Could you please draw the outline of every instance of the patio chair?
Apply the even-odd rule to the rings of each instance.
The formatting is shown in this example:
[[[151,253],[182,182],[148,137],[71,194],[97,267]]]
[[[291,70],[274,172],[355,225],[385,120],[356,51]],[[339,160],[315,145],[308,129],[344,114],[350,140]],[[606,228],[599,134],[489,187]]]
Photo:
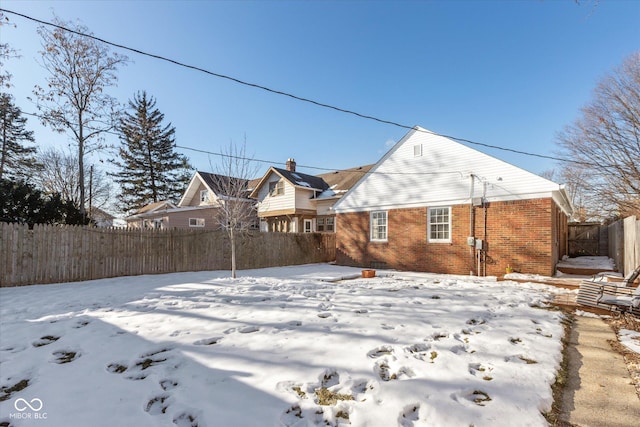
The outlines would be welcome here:
[[[612,311],[616,310],[624,314],[626,313],[635,314],[635,310],[640,317],[640,287],[636,287],[632,294],[616,294],[606,293],[603,291],[597,300],[597,304],[605,304],[610,306]]]
[[[587,280],[583,280],[578,291],[577,301],[578,305],[595,308],[608,311],[618,311],[623,310],[640,317],[640,295],[637,295],[639,289],[632,287],[635,281],[640,275],[640,266],[638,266],[620,282],[609,282],[595,279]]]

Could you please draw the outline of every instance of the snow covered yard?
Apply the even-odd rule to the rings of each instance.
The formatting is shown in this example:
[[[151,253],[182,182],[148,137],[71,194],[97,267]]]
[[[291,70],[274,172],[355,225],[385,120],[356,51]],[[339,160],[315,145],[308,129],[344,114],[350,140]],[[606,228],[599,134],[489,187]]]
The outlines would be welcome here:
[[[359,269],[320,264],[240,272],[241,278],[232,281],[226,272],[204,272],[118,278],[77,283],[0,289],[0,425],[25,426],[305,426],[312,425],[393,426],[546,426],[542,412],[549,410],[553,401],[551,387],[561,359],[562,313],[547,308],[553,293],[565,291],[533,283],[498,282],[485,278],[398,273],[384,277],[330,282],[326,280],[360,273]]]

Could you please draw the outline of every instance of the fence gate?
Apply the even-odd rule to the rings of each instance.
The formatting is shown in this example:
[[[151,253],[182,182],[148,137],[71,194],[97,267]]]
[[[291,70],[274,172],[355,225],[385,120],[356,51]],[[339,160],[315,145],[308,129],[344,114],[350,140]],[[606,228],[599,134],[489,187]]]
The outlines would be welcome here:
[[[584,256],[608,256],[608,251],[606,227],[603,228],[599,223],[571,223],[568,225],[569,237],[568,235],[569,253],[569,257]]]

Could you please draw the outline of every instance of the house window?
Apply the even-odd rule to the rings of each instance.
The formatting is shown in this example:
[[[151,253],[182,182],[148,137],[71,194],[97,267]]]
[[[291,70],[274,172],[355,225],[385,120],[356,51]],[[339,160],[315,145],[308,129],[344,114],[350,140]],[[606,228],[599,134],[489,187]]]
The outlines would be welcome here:
[[[374,241],[387,241],[387,211],[375,211],[371,213],[370,218],[371,240]]]
[[[326,218],[326,231],[329,232],[334,232],[335,230],[334,223],[335,225],[335,218],[333,217],[330,217]]]
[[[312,226],[312,220],[305,219],[304,222],[304,231],[305,233],[309,233],[313,231]]]
[[[334,223],[335,225],[335,218],[333,217],[318,217],[316,221],[316,227],[318,232],[334,232],[335,230]]]
[[[205,219],[203,218],[189,218],[189,226],[192,227],[204,227],[205,225]]]
[[[156,229],[161,229],[162,227],[163,222],[163,218],[158,218],[153,220],[153,228]]]
[[[413,146],[414,152],[414,157],[418,157],[422,156],[422,144],[417,144]]]
[[[201,190],[200,193],[200,202],[203,203],[208,201],[209,199],[209,194],[208,190]]]
[[[428,230],[429,242],[440,243],[451,243],[451,216],[450,207],[436,207],[434,208],[429,208],[428,213]]]
[[[269,185],[269,194],[272,196],[280,195],[284,194],[284,181],[280,180],[281,181],[274,182],[270,182]]]

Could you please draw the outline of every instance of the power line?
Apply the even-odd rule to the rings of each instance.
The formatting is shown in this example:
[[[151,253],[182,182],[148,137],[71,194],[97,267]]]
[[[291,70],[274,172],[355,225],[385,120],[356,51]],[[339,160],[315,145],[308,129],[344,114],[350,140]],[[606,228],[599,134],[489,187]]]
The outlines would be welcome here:
[[[237,78],[215,72],[196,66],[188,64],[163,56],[146,52],[141,50],[113,42],[88,34],[73,30],[57,24],[42,20],[17,12],[6,9],[0,8],[0,12],[9,13],[40,24],[49,26],[63,30],[80,36],[89,38],[111,46],[170,63],[185,68],[201,72],[216,77],[228,80],[243,85],[294,99],[295,100],[307,103],[365,119],[374,121],[408,130],[415,129],[415,127],[397,122],[372,116],[300,96],[254,83],[241,80]],[[457,141],[493,149],[534,157],[556,161],[591,166],[599,166],[592,163],[528,152],[479,142],[450,135],[442,134],[419,128],[417,131],[447,138]]]
[[[339,169],[322,167],[305,165],[297,165],[298,168],[317,170],[328,172],[351,172],[353,173],[391,175],[426,175],[449,174],[461,174],[461,171],[418,172],[413,173],[409,172],[363,172],[352,169],[354,168],[344,169]],[[192,151],[204,154],[211,155],[245,161],[268,164],[271,165],[281,165],[285,167],[286,163],[248,157],[236,156],[228,154],[200,149],[181,145],[174,144],[174,147],[179,149]],[[27,112],[20,110],[22,115],[23,114],[32,116],[43,119],[43,116],[39,114]],[[120,134],[109,130],[105,130],[102,132],[120,137]],[[99,130],[95,128],[87,127],[88,129]]]

